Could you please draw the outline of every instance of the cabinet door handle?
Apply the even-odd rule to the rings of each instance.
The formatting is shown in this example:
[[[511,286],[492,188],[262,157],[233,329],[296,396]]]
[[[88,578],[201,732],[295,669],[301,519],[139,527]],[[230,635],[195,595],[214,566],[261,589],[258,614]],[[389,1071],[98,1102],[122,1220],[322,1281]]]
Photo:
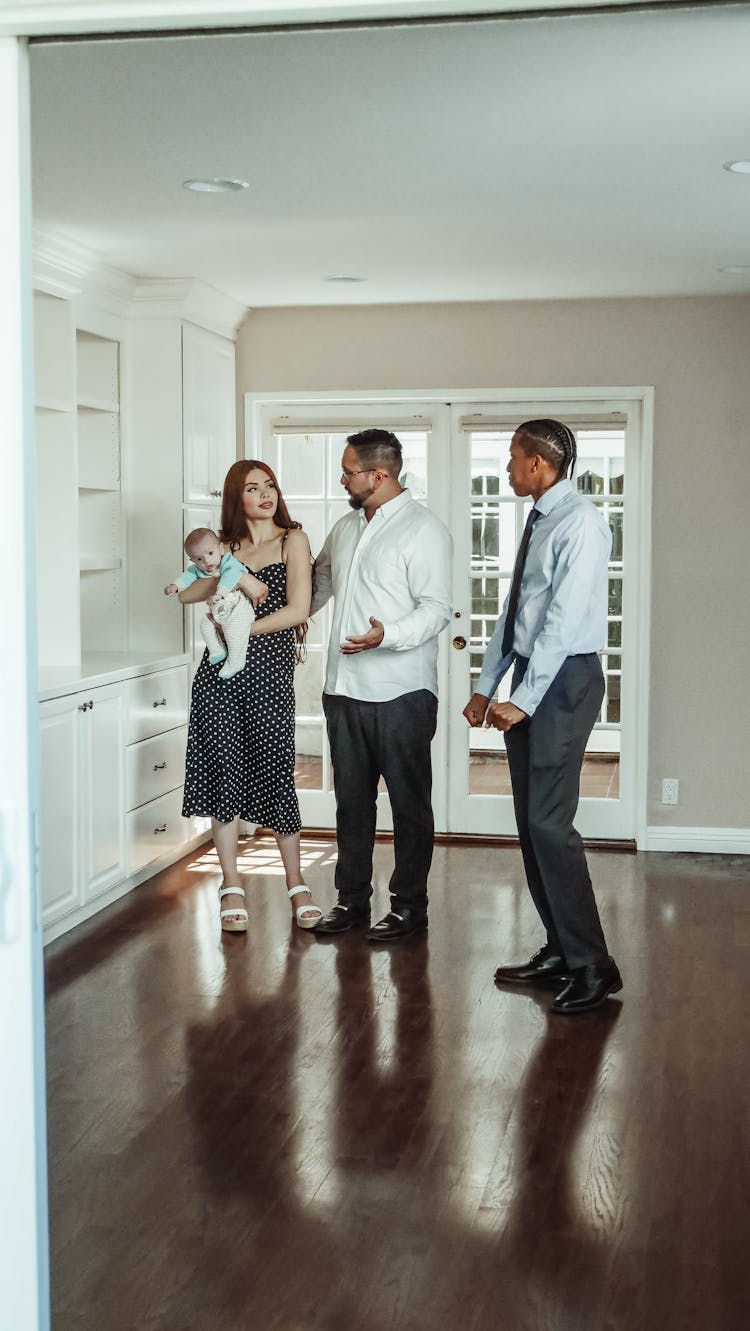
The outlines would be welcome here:
[[[158,827],[154,827],[154,835],[158,835],[158,834],[166,832],[167,828],[166,823]]]
[[[152,769],[156,772],[157,771],[166,769],[167,765],[166,761],[159,764],[155,764]]]
[[[167,700],[165,696],[162,700],[153,702],[153,707],[156,708],[162,706],[167,706]]]
[[[94,702],[90,699],[88,705],[91,710],[94,708]]]
[[[209,492],[212,497],[221,497],[223,491],[219,490],[213,490]]]
[[[87,711],[89,706],[88,702],[84,702],[83,704],[78,705],[78,710],[85,712]]]

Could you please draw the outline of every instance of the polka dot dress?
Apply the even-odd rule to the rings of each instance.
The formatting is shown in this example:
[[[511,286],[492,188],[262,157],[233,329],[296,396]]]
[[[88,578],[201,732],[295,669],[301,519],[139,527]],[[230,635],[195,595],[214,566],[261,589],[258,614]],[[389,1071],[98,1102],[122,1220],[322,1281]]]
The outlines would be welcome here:
[[[294,780],[295,753],[294,704],[295,631],[291,628],[256,637],[251,635],[244,669],[229,680],[219,679],[220,665],[210,665],[206,651],[194,679],[187,747],[183,815],[210,817],[226,823],[236,816],[286,835],[299,831],[301,824]],[[256,574],[269,587],[269,596],[256,612],[259,619],[286,605],[286,565],[280,562],[268,565]]]

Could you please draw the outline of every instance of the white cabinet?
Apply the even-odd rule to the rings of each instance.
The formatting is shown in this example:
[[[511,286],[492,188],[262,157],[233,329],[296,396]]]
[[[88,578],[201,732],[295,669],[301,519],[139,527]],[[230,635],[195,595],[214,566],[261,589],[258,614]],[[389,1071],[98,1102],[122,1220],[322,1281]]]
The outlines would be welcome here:
[[[47,241],[37,266],[34,306],[37,509],[37,578],[42,750],[42,882],[45,935],[49,939],[78,924],[205,838],[209,820],[181,818],[189,676],[184,609],[162,590],[184,568],[183,525],[219,527],[223,478],[236,457],[234,337],[245,310],[237,301],[191,280],[138,280],[93,264],[72,277],[67,248],[62,245],[58,273]]]
[[[188,683],[187,666],[177,668],[128,681],[127,694],[128,706],[126,762],[126,831],[128,872],[133,875],[156,860],[177,851],[189,841],[208,830],[210,820],[182,818],[182,802],[187,726]]]
[[[82,901],[80,865],[80,816],[82,800],[80,789],[80,769],[78,735],[80,718],[74,698],[63,698],[44,703],[40,710],[41,773],[40,777],[42,918],[45,925],[53,923],[76,908]]]
[[[128,681],[128,716],[127,733],[128,743],[133,743],[184,725],[187,719],[187,672],[184,666],[175,669],[151,674]]]
[[[235,388],[234,344],[227,339],[186,323],[182,331],[183,369],[184,503],[189,504],[220,504],[224,478],[229,467],[236,459]]]
[[[98,897],[124,876],[124,693],[121,684],[112,684],[43,703],[40,710],[41,762],[42,871],[43,923],[47,925]]]

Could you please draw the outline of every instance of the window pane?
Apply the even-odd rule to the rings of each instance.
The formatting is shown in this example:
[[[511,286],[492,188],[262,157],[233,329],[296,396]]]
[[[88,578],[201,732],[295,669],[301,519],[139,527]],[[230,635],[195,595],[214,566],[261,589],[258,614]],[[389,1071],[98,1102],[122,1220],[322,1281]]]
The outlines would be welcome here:
[[[322,718],[322,699],[325,652],[310,647],[305,661],[296,668],[294,676],[294,683],[296,702],[296,712],[298,716]]]
[[[323,726],[321,722],[313,721],[297,722],[295,736],[296,753],[294,778],[297,789],[322,789]]]
[[[337,496],[343,492],[340,482],[341,478],[341,461],[346,445],[347,432],[328,436],[328,495]]]
[[[279,483],[284,496],[323,496],[325,488],[325,453],[324,446],[325,436],[316,434],[304,435],[279,436],[278,445],[279,469]]]
[[[499,516],[497,508],[491,509],[484,506],[472,508],[472,565],[489,562],[497,566],[499,553]]]
[[[612,534],[612,542],[611,561],[622,563],[623,557],[623,510],[610,508],[608,515],[609,524]]]
[[[620,648],[622,645],[622,623],[618,620],[610,620],[608,624],[608,646],[611,648]]]
[[[512,431],[471,433],[470,456],[471,486],[472,495],[497,496],[514,496],[508,481],[507,466]]]
[[[596,459],[586,459],[585,470],[580,472],[577,478],[577,488],[580,493],[587,495],[599,495],[604,493],[604,459],[598,458]]]
[[[610,578],[609,583],[608,606],[608,614],[615,617],[622,617],[622,578]]]
[[[325,521],[324,504],[320,500],[312,501],[304,501],[294,498],[288,505],[290,515],[293,521],[300,522],[308,538],[313,556],[319,551],[323,543],[325,535]]]
[[[404,466],[399,482],[410,489],[413,499],[425,499],[427,494],[427,441],[428,437],[426,431],[399,431],[398,436],[402,445]]]
[[[607,691],[608,695],[607,706],[607,714],[606,718],[608,723],[619,723],[621,719],[621,707],[620,703],[621,685],[621,680],[619,675],[608,674],[607,679]]]

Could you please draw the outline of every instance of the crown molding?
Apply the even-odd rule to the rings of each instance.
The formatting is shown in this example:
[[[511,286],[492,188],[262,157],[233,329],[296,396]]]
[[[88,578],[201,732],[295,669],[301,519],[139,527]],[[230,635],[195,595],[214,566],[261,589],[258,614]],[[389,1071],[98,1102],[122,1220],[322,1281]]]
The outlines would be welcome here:
[[[96,307],[122,318],[128,317],[134,291],[137,285],[137,279],[131,275],[105,264],[99,264],[85,279],[80,296],[87,305]]]
[[[249,308],[237,299],[196,279],[170,279],[137,277],[103,263],[96,253],[80,243],[41,226],[34,226],[32,236],[32,271],[34,288],[62,298],[80,300],[87,306],[103,310],[117,317],[160,320],[171,319],[186,320],[234,341]]]
[[[130,305],[131,318],[186,320],[234,341],[240,325],[246,316],[248,307],[237,299],[194,279],[139,279],[134,288]]]
[[[32,232],[32,267],[34,288],[65,298],[72,298],[80,294],[86,278],[97,265],[98,260],[92,251],[77,242],[41,227],[34,226]]]

